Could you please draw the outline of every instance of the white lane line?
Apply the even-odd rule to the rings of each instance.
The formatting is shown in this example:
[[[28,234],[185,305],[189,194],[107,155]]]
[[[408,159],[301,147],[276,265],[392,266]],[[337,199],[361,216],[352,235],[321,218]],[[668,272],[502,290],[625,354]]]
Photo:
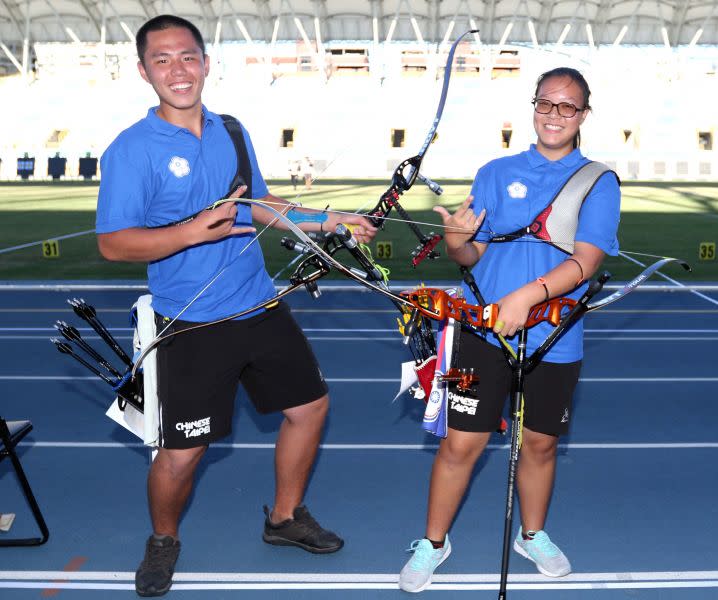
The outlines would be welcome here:
[[[396,589],[397,574],[326,573],[175,573],[172,590],[184,590],[214,591],[219,590],[294,590],[298,589],[331,590]],[[680,572],[594,573],[572,574],[557,581],[537,575],[510,575],[508,588],[515,590],[561,590],[706,588],[718,587],[718,574],[714,571]],[[46,589],[111,590],[134,590],[134,573],[126,572],[5,571],[0,571],[0,589]],[[433,591],[447,590],[465,591],[498,589],[499,574],[444,574],[434,576]]]
[[[209,592],[241,590],[272,590],[276,591],[285,590],[394,590],[398,591],[397,582],[392,583],[285,583],[264,584],[260,583],[237,583],[205,584],[175,583],[171,586],[173,591],[205,591]],[[508,583],[507,590],[532,590],[543,591],[552,590],[661,589],[718,588],[718,581],[643,582],[553,583],[549,582],[532,584]],[[135,589],[134,583],[119,584],[115,583],[75,583],[0,581],[0,589],[90,590],[117,591]],[[434,582],[428,591],[494,591],[498,589],[498,583],[483,584],[441,583]]]
[[[578,380],[585,383],[688,383],[696,382],[703,383],[718,382],[718,377],[627,377],[623,378],[605,377],[583,377]],[[105,384],[97,376],[35,375],[0,375],[0,381],[84,381],[92,381]],[[327,383],[400,383],[400,378],[326,378]]]
[[[174,582],[289,583],[395,583],[398,577],[397,573],[350,573],[256,572],[243,573],[239,572],[176,572],[173,577]],[[718,580],[718,571],[710,570],[699,571],[621,572],[572,573],[560,579],[550,579],[539,574],[510,574],[510,581],[523,583],[564,582],[573,583],[663,581],[695,581]],[[0,580],[29,580],[55,582],[106,581],[134,581],[135,573],[126,571],[48,571],[32,570],[24,571],[2,570],[0,574]],[[432,581],[439,583],[499,583],[499,573],[458,573],[456,574],[435,574]]]
[[[653,342],[661,341],[680,342],[694,342],[717,341],[718,337],[714,336],[649,336],[643,337],[605,336],[607,337],[588,335],[584,338],[586,341],[599,340],[614,342],[644,342],[648,341]],[[397,346],[402,340],[396,335],[387,337],[375,336],[345,336],[307,336],[307,339],[312,342],[396,342]],[[50,337],[32,335],[0,335],[0,341],[40,340],[44,344]],[[114,337],[119,341],[130,340],[131,336],[121,336],[115,335]],[[100,339],[87,336],[82,337],[87,340],[97,340]]]

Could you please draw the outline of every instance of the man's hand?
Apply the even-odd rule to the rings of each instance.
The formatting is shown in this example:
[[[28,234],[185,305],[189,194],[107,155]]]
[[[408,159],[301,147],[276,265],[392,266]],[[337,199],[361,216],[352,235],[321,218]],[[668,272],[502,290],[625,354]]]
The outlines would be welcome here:
[[[375,237],[377,230],[366,217],[356,214],[341,214],[331,213],[322,228],[325,231],[335,231],[337,225],[340,223],[347,225],[351,225],[352,234],[359,243],[368,243]]]
[[[255,228],[251,226],[235,226],[235,221],[237,213],[236,203],[232,202],[223,202],[213,209],[203,211],[191,222],[186,225],[193,227],[193,234],[196,239],[195,243],[199,243],[219,240],[229,236],[256,232]],[[229,198],[238,198],[247,190],[246,186],[240,186]]]

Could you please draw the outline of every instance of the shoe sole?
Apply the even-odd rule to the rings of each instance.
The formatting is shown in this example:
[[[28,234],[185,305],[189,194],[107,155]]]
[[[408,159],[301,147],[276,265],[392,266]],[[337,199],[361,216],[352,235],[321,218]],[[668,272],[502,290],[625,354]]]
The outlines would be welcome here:
[[[404,588],[399,584],[399,588],[403,591],[410,593],[419,593],[425,590],[431,585],[433,577],[433,571],[428,580],[422,586],[418,588],[413,590],[409,590]],[[446,552],[440,561],[435,568],[436,569],[450,556],[452,549],[450,545]]]
[[[308,552],[315,554],[327,554],[339,551],[344,545],[343,539],[338,545],[325,548],[320,548],[284,538],[276,536],[271,536],[263,533],[262,539],[265,542],[272,545],[285,546],[293,546],[298,547]]]
[[[171,581],[170,584],[165,588],[159,589],[161,590],[149,591],[141,590],[136,587],[135,589],[138,596],[145,597],[155,597],[162,596],[168,593],[172,585]]]
[[[533,562],[536,566],[539,572],[548,577],[562,577],[571,573],[570,569],[564,573],[554,573],[550,572],[543,568],[524,550],[522,546],[519,545],[517,541],[514,541],[513,549],[519,554],[525,558]]]

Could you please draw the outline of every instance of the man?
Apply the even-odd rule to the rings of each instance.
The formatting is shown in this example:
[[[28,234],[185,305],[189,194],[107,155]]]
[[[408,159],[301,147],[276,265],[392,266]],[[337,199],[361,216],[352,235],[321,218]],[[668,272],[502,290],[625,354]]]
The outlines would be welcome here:
[[[200,97],[210,65],[199,30],[186,20],[163,14],[142,25],[136,37],[140,75],[155,89],[160,105],[149,110],[146,117],[120,134],[103,155],[97,218],[98,247],[108,260],[148,262],[148,278],[159,329],[181,315],[171,326],[180,329],[248,309],[273,296],[274,292],[251,221],[283,227],[271,212],[252,204],[227,202],[212,210],[201,210],[226,194],[238,167],[245,183],[231,194],[279,204],[288,217],[307,231],[333,230],[339,222],[336,215],[289,207],[287,202],[270,195],[259,170],[249,134],[242,128],[246,152],[239,156],[221,118],[204,107]],[[272,510],[265,509],[264,541],[271,544],[295,545],[313,553],[336,552],[344,541],[315,522],[302,502],[308,475],[313,464],[329,403],[327,389],[307,340],[282,302],[276,308],[255,311],[247,317],[177,335],[159,346],[157,359],[160,414],[160,448],[148,475],[148,498],[153,531],[147,542],[145,556],[136,573],[136,590],[140,596],[158,596],[168,592],[179,553],[178,521],[191,492],[195,470],[209,443],[230,434],[234,400],[240,380],[259,412],[282,411],[284,417],[275,448],[276,491]],[[367,241],[377,232],[364,217],[342,216],[343,221],[354,225],[357,239]],[[197,218],[179,225],[161,227],[198,212]]]

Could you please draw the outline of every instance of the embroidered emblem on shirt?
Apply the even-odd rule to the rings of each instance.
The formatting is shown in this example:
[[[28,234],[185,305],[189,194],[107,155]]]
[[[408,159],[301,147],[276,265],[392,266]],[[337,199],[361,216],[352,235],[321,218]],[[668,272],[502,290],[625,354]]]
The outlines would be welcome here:
[[[569,420],[569,413],[568,408],[565,408],[564,413],[561,420],[561,423],[567,423]]]
[[[178,178],[184,177],[190,173],[190,167],[187,159],[177,156],[173,156],[170,160],[168,167],[171,172]]]
[[[525,198],[527,193],[527,186],[520,182],[516,181],[507,186],[508,195],[512,198],[521,199]]]

